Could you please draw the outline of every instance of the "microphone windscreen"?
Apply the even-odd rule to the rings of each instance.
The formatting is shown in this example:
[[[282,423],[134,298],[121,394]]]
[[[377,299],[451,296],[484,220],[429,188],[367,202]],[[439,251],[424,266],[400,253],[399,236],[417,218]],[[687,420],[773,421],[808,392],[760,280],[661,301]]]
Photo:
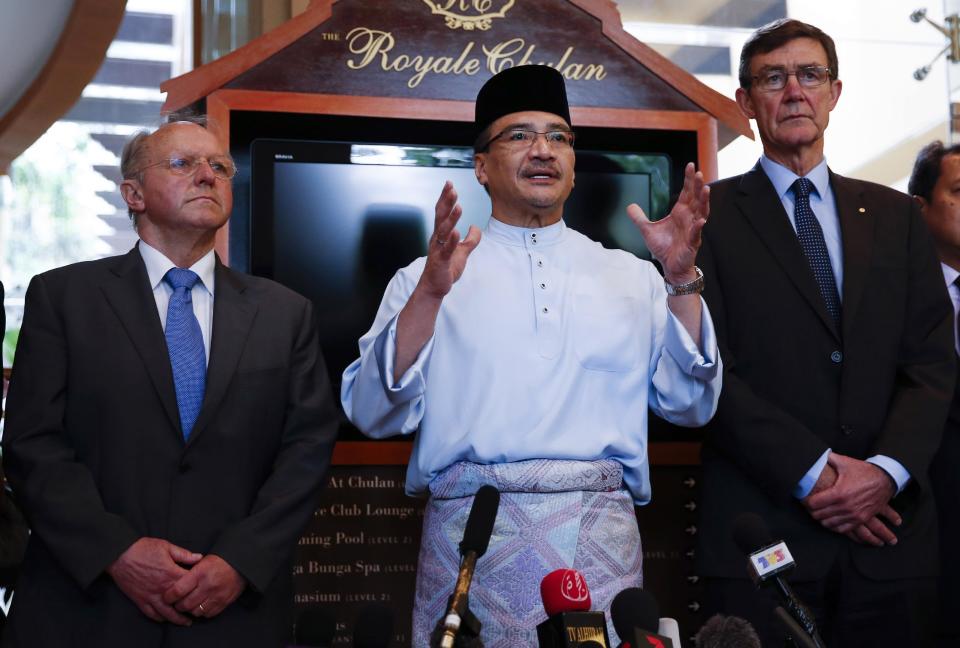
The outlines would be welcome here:
[[[296,645],[323,648],[331,646],[336,630],[336,621],[331,612],[325,608],[315,607],[308,607],[300,612],[296,620],[294,629],[295,641]]]
[[[355,622],[353,644],[354,648],[387,648],[391,643],[393,637],[394,611],[388,606],[382,603],[372,603],[364,606],[360,611]]]
[[[540,588],[543,605],[547,615],[552,616],[559,613],[578,611],[588,611],[591,607],[591,600],[589,590],[583,577],[578,571],[571,569],[558,569],[546,575],[541,581]]]
[[[750,623],[739,617],[716,614],[710,618],[698,632],[694,638],[696,648],[763,648],[756,631]]]
[[[638,628],[651,633],[657,633],[659,626],[659,607],[654,597],[645,590],[638,588],[627,588],[617,594],[613,600],[610,611],[613,624],[618,635],[622,638],[633,636],[633,629]]]
[[[486,552],[493,529],[499,505],[500,493],[496,488],[490,485],[484,485],[477,492],[465,527],[463,539],[459,546],[461,555],[465,555],[469,551],[474,551],[479,558]]]
[[[733,537],[735,543],[745,555],[749,555],[762,548],[772,545],[774,541],[763,519],[755,513],[746,512],[739,515],[734,522]]]

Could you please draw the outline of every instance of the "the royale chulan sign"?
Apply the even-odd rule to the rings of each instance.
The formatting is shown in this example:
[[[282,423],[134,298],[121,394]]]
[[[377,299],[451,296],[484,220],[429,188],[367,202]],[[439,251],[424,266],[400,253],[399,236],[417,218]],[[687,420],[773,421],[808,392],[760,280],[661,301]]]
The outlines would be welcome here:
[[[374,65],[387,72],[406,73],[410,75],[407,82],[408,87],[415,89],[428,74],[476,75],[482,68],[492,75],[508,67],[530,64],[545,64],[558,70],[569,80],[601,81],[607,76],[603,64],[585,63],[575,60],[575,46],[568,46],[556,60],[544,60],[536,55],[537,46],[520,37],[513,38],[488,45],[471,40],[464,45],[458,53],[450,55],[396,53],[397,41],[391,32],[365,27],[356,27],[347,34],[346,43],[350,53],[354,56],[345,62],[350,70],[358,70]]]

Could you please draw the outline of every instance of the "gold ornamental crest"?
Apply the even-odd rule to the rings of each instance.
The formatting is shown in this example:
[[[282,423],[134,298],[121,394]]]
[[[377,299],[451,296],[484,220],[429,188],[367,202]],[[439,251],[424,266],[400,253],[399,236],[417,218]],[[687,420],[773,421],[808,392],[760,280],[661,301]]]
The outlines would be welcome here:
[[[486,30],[490,28],[492,19],[505,17],[506,12],[515,4],[515,0],[423,0],[431,9],[431,14],[442,15],[448,28],[453,29],[476,30]]]

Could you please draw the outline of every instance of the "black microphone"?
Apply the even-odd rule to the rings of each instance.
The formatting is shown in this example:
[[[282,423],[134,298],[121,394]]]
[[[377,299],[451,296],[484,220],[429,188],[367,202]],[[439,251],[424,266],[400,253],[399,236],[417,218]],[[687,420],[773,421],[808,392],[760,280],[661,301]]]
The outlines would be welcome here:
[[[795,562],[784,541],[774,541],[764,521],[755,513],[747,512],[739,515],[734,524],[733,537],[736,544],[748,557],[749,573],[758,587],[772,581],[783,600],[790,615],[802,629],[802,636],[796,638],[802,642],[804,636],[808,642],[812,641],[814,647],[823,648],[823,642],[818,633],[813,616],[795,595],[787,582],[781,576],[795,567]],[[789,624],[785,624],[792,635],[794,629]]]
[[[639,588],[627,588],[616,595],[612,603],[610,612],[614,627],[621,640],[621,648],[674,648],[673,641],[668,637],[658,634],[659,626],[659,606],[651,593]]]
[[[382,603],[370,603],[362,608],[358,615],[354,626],[353,643],[353,648],[387,648],[393,639],[394,613],[392,608]]]
[[[500,493],[494,486],[484,485],[477,491],[465,528],[463,538],[459,546],[462,558],[458,577],[453,594],[450,599],[447,613],[443,623],[444,630],[441,642],[441,648],[452,648],[467,607],[469,590],[477,560],[486,552],[493,529],[499,505]]]
[[[304,648],[328,648],[332,645],[336,629],[336,621],[331,612],[325,608],[317,607],[308,607],[300,612],[296,620],[294,628],[294,640],[296,646]]]
[[[585,580],[580,573],[572,569],[558,569],[546,575],[541,582],[540,589],[544,609],[548,616],[546,620],[537,625],[538,648],[584,648],[593,647],[610,648],[610,644],[604,612],[591,611],[591,597]]]
[[[696,648],[762,648],[762,643],[753,626],[747,621],[739,617],[715,614],[703,625],[694,638]]]

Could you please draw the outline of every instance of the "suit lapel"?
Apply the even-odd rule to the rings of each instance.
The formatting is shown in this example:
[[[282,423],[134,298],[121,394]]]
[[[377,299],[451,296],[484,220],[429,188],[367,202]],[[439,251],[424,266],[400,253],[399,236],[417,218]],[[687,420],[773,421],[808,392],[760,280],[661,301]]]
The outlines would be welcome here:
[[[830,332],[839,339],[839,333],[821,295],[806,257],[772,184],[759,163],[741,178],[737,203],[741,212],[754,229],[775,260],[779,263],[796,288],[818,315]]]
[[[867,211],[862,199],[862,192],[859,185],[831,172],[830,181],[834,192],[840,224],[844,259],[843,288],[843,326],[845,334],[849,334],[855,320],[855,314],[863,293],[868,276],[875,235],[876,217]]]
[[[235,373],[258,308],[245,294],[248,282],[244,276],[228,269],[217,258],[215,270],[215,289],[210,360],[208,368],[204,402],[188,442],[188,446],[201,434],[211,421],[226,393]]]
[[[116,314],[145,366],[160,401],[175,431],[180,434],[179,411],[177,407],[170,362],[162,327],[144,263],[136,246],[128,254],[117,258],[117,262],[111,269],[113,277],[101,287],[109,304]]]

